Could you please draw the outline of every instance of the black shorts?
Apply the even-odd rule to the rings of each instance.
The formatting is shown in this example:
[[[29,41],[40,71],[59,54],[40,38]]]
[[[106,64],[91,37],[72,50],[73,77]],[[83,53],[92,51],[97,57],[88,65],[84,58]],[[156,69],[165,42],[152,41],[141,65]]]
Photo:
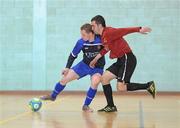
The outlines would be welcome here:
[[[137,62],[135,55],[131,52],[132,53],[128,53],[123,56],[122,57],[117,59],[117,62],[113,63],[110,67],[105,70],[107,70],[114,74],[114,75],[118,77],[117,78],[118,82],[121,82],[130,83],[130,80],[133,73],[135,69]]]

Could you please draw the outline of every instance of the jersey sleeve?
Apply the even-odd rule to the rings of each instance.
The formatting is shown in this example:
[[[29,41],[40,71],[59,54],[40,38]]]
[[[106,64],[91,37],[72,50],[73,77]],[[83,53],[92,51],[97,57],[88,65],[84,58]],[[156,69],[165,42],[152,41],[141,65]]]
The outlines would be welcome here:
[[[108,49],[104,47],[100,52],[101,56],[105,56],[104,55],[109,52],[109,49]]]
[[[78,55],[81,51],[83,47],[83,42],[80,38],[80,40],[78,40],[71,53],[73,57],[77,57]]]
[[[66,68],[71,68],[72,65],[74,61],[77,57],[81,50],[82,50],[83,44],[82,40],[78,40],[72,51],[69,56],[66,64]]]
[[[107,31],[105,35],[107,43],[108,42],[112,42],[112,41],[122,37],[128,34],[138,32],[140,31],[141,27],[131,27],[127,28],[111,28],[108,32]]]

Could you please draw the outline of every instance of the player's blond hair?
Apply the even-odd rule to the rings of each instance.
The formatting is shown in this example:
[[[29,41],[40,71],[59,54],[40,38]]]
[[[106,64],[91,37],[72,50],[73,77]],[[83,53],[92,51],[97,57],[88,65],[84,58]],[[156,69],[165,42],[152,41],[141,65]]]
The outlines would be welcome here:
[[[91,24],[87,23],[83,24],[85,25],[82,25],[80,29],[83,30],[87,31],[85,32],[88,33],[94,33],[92,29],[92,28]]]

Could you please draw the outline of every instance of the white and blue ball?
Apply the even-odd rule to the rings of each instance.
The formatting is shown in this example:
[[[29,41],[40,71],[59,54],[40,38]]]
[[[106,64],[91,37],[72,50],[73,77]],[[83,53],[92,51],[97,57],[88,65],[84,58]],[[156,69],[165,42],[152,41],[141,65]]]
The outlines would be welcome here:
[[[34,98],[30,100],[29,104],[30,108],[33,112],[37,112],[39,109],[40,111],[40,109],[42,106],[42,101],[38,98]]]

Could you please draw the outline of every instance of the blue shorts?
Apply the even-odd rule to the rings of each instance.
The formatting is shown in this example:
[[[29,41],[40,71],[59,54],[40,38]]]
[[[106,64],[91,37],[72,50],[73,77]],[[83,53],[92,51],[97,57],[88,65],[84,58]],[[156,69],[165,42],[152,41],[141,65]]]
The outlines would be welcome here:
[[[92,68],[88,65],[86,64],[82,61],[78,63],[78,64],[71,68],[71,69],[75,71],[75,74],[76,72],[79,76],[79,79],[87,75],[93,76],[94,74],[99,73],[101,76],[103,73],[103,69],[99,68]]]

